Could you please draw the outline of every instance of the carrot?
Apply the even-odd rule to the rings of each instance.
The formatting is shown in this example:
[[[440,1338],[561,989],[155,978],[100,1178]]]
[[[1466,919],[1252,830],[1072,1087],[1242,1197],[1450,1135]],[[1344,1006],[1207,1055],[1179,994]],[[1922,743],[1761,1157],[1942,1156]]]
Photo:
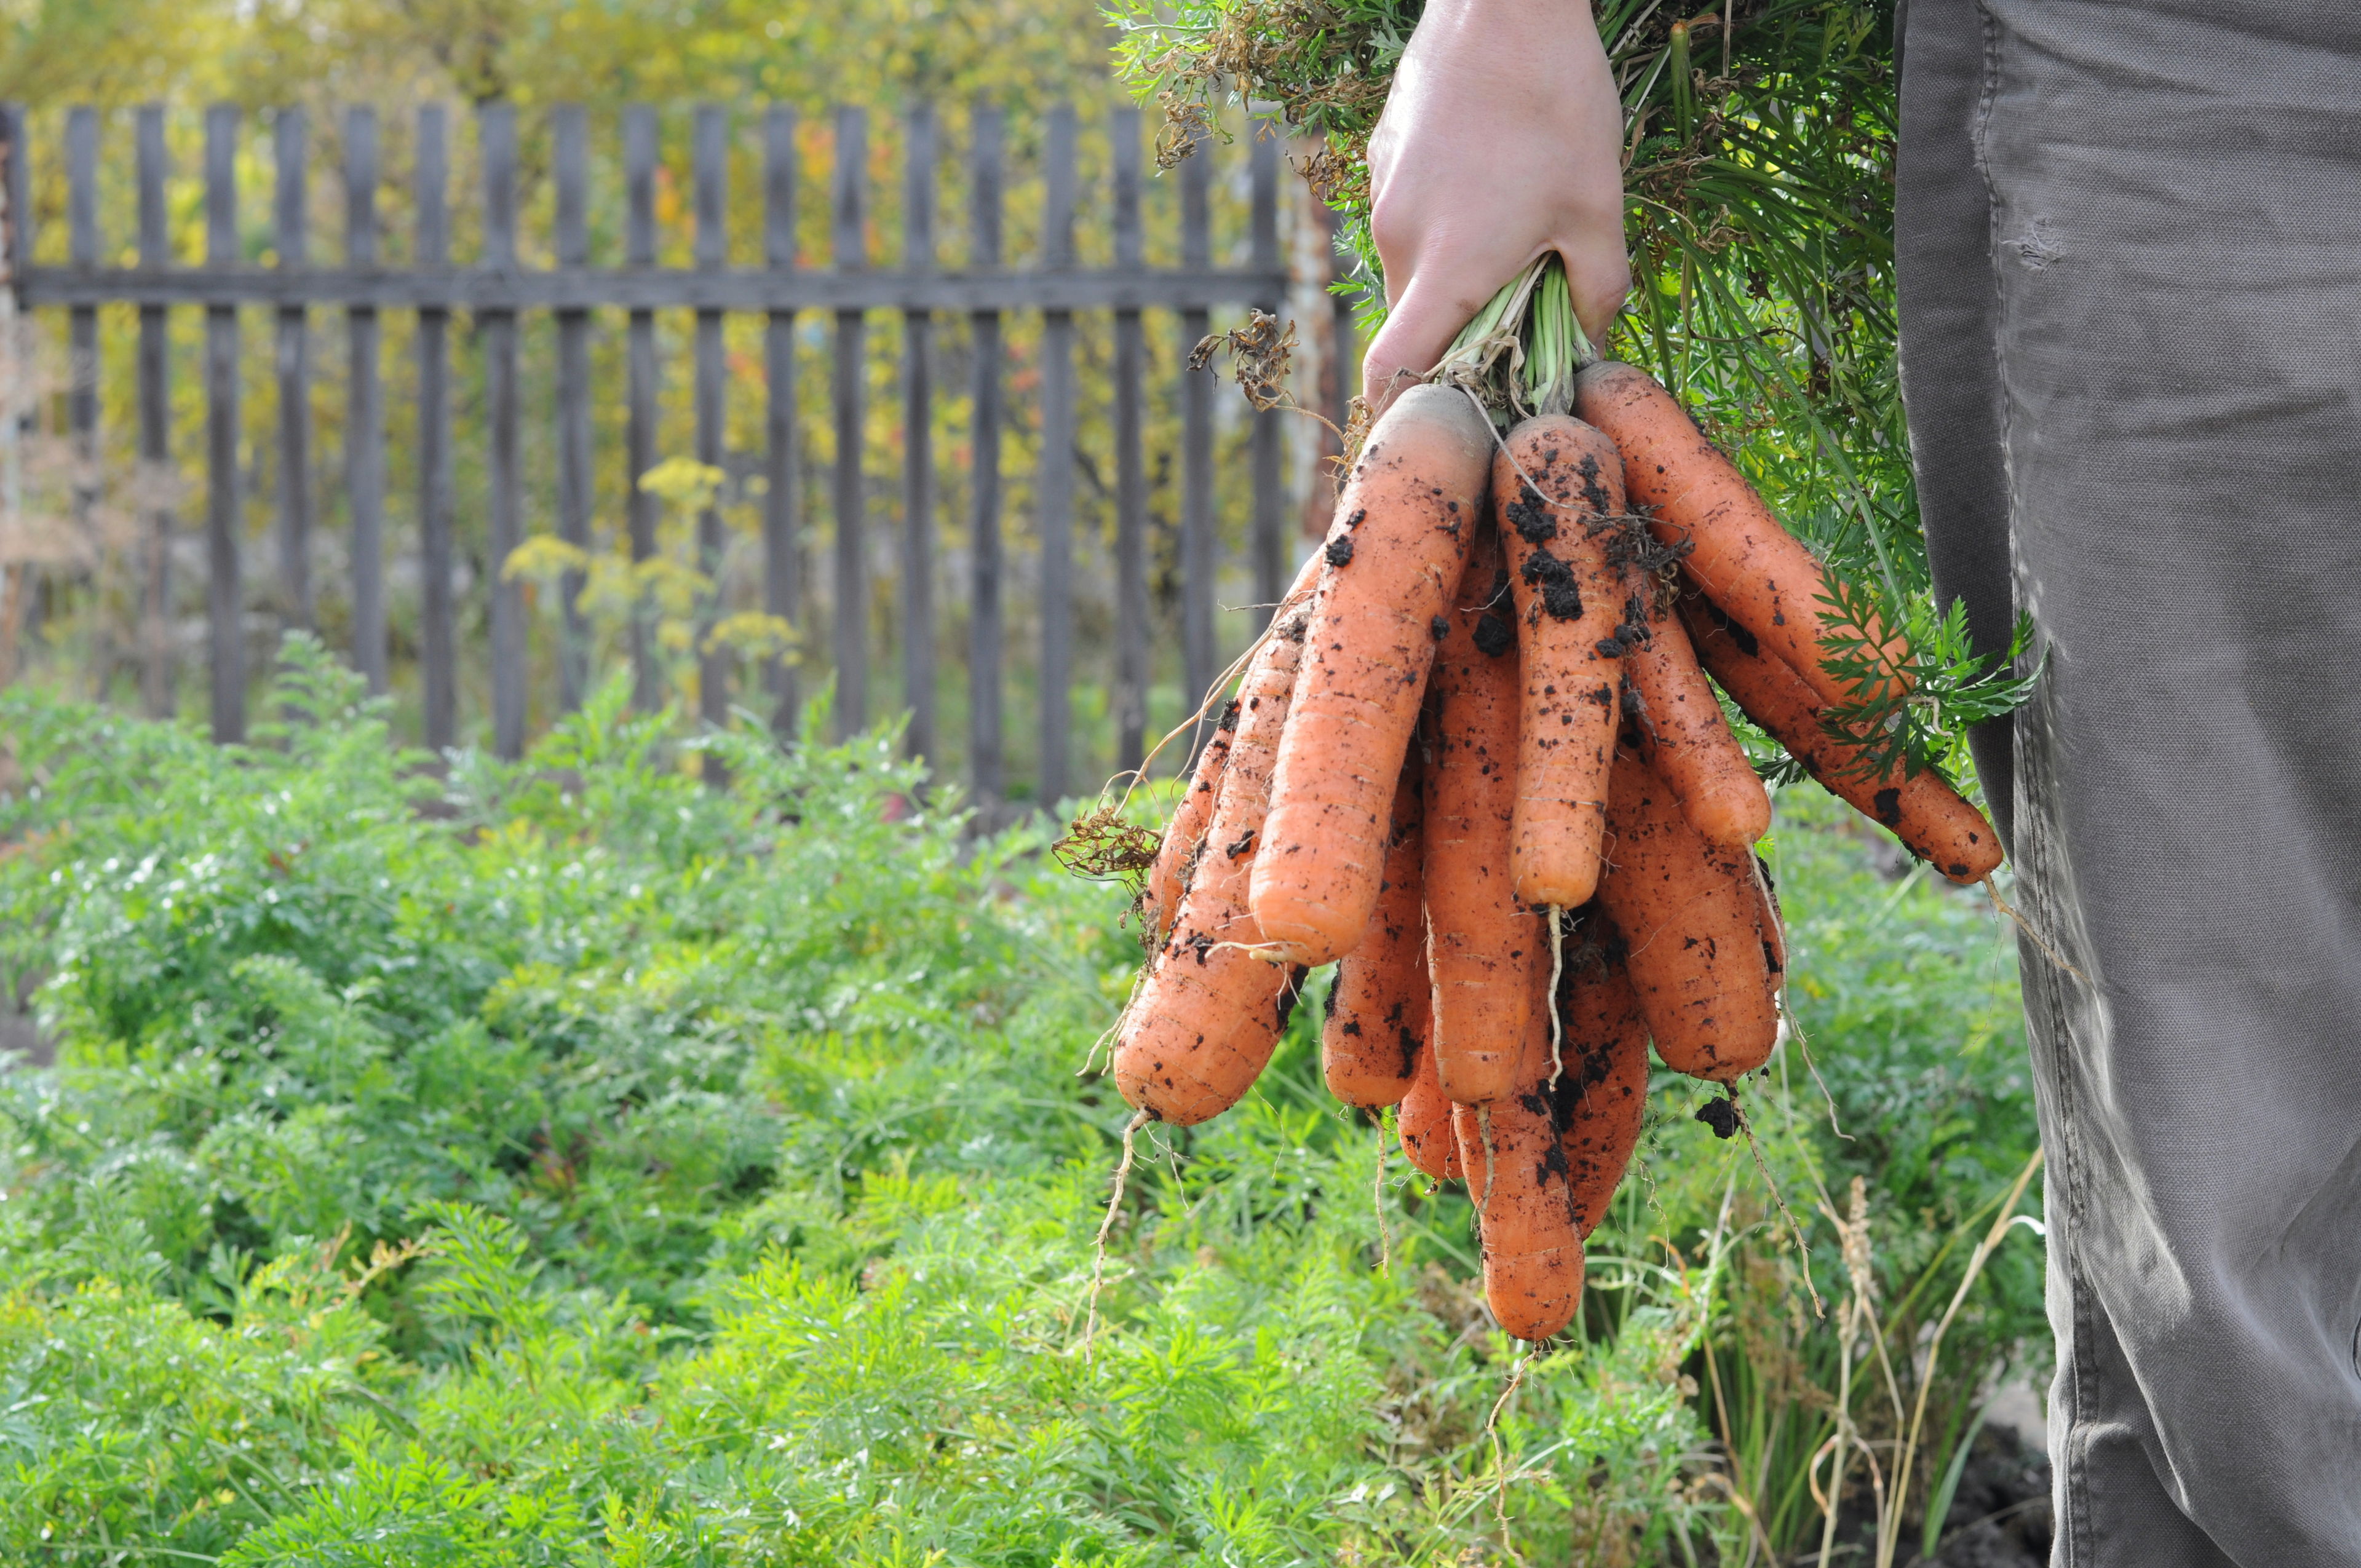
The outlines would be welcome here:
[[[1323,1073],[1330,1091],[1347,1104],[1372,1107],[1398,1103],[1415,1081],[1415,1063],[1429,1033],[1432,994],[1427,972],[1421,868],[1422,852],[1420,751],[1411,748],[1394,798],[1385,873],[1376,913],[1359,945],[1338,963],[1322,1039]]]
[[[1202,847],[1240,708],[1239,699],[1232,698],[1221,707],[1213,736],[1202,750],[1166,830],[1142,894],[1143,928],[1158,942],[1169,934],[1191,869]],[[1316,560],[1307,562],[1274,612],[1273,625],[1291,623],[1317,584]]]
[[[1995,871],[2004,857],[1996,834],[1980,812],[1932,770],[1912,776],[1898,766],[1879,776],[1864,776],[1850,769],[1860,749],[1828,735],[1823,722],[1826,701],[1792,666],[1761,643],[1747,628],[1699,595],[1684,595],[1680,607],[1702,663],[1737,704],[1824,787],[1895,834],[1905,847],[1958,884],[1973,884]]]
[[[1235,697],[1225,702],[1217,718],[1214,734],[1203,748],[1163,837],[1140,899],[1143,929],[1159,943],[1169,934],[1179,909],[1184,877],[1203,847],[1205,832],[1241,708]]]
[[[1538,1025],[1530,1029],[1520,1054],[1516,1093],[1480,1107],[1455,1105],[1452,1118],[1470,1195],[1478,1208],[1486,1299],[1504,1330],[1516,1338],[1535,1342],[1563,1330],[1580,1302],[1585,1257],[1568,1183],[1569,1171],[1553,1107],[1548,1030]],[[1547,966],[1533,980],[1536,1015],[1550,1004]]]
[[[1263,850],[1256,858],[1250,898],[1256,920],[1278,951],[1296,963],[1324,963],[1353,948],[1368,923],[1381,882],[1391,796],[1416,718],[1442,617],[1448,610],[1481,510],[1492,438],[1491,427],[1466,395],[1439,385],[1404,391],[1378,421],[1336,509],[1313,609],[1311,632],[1273,786]]]
[[[1767,868],[1759,857],[1755,857],[1751,870],[1757,919],[1763,934],[1771,983],[1775,991],[1782,983],[1787,958],[1783,915]]]
[[[1693,543],[1682,568],[1722,608],[1793,666],[1828,700],[1839,703],[1875,693],[1858,693],[1822,669],[1823,597],[1830,590],[1818,560],[1782,526],[1747,480],[1701,433],[1673,395],[1642,370],[1604,359],[1584,369],[1576,378],[1577,413],[1612,437],[1622,456],[1631,501],[1653,511],[1653,531],[1664,543]],[[1898,672],[1907,652],[1897,640],[1885,643],[1889,667]]]
[[[1708,841],[1733,849],[1750,846],[1770,830],[1772,804],[1744,750],[1731,733],[1680,620],[1650,580],[1637,584],[1632,622],[1647,635],[1627,645],[1622,667],[1628,688],[1623,700],[1636,722],[1641,756],[1675,792],[1684,817]]]
[[[1601,520],[1620,516],[1623,507],[1620,462],[1610,439],[1577,421],[1558,414],[1528,419],[1510,433],[1493,466],[1493,490],[1518,617],[1521,708],[1510,867],[1517,895],[1533,905],[1576,906],[1590,899],[1598,882],[1609,755],[1613,748],[1623,643],[1618,639],[1625,595],[1599,535]]]
[[[1432,1038],[1440,1086],[1449,1099],[1467,1105],[1495,1101],[1512,1092],[1517,1053],[1532,1017],[1532,972],[1549,966],[1546,933],[1539,918],[1517,900],[1508,871],[1515,803],[1519,692],[1513,650],[1517,633],[1509,606],[1499,540],[1488,527],[1472,553],[1429,687],[1422,875],[1432,996]]]
[[[1194,874],[1181,896],[1176,920],[1122,1022],[1113,1065],[1117,1085],[1126,1101],[1173,1124],[1193,1124],[1226,1109],[1243,1096],[1265,1066],[1293,1006],[1305,970],[1272,964],[1250,950],[1262,943],[1246,905],[1246,893],[1268,805],[1270,771],[1301,651],[1302,616],[1282,622],[1250,662],[1239,690],[1240,716]]]
[[[1675,1070],[1708,1080],[1729,1081],[1763,1063],[1777,1042],[1777,1015],[1746,864],[1747,853],[1709,845],[1683,819],[1669,790],[1629,751],[1618,751],[1610,788],[1609,870],[1602,878],[1599,901],[1627,941],[1627,970],[1660,1057]]]
[[[1584,962],[1570,962],[1559,990],[1564,1070],[1553,1099],[1568,1174],[1569,1198],[1580,1235],[1587,1239],[1604,1215],[1635,1149],[1643,1121],[1648,1079],[1646,1020],[1626,973],[1623,941],[1601,912],[1585,922]]]
[[[1443,1092],[1435,1076],[1433,1053],[1431,1047],[1419,1052],[1412,1084],[1400,1103],[1397,1114],[1398,1134],[1405,1155],[1417,1168],[1436,1181],[1460,1178],[1463,1170],[1452,1122],[1453,1104]]]

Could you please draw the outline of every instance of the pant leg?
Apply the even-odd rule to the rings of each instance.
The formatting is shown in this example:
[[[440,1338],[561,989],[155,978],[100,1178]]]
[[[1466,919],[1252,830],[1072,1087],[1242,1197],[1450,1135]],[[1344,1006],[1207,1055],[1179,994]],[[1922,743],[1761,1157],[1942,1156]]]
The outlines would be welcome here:
[[[2033,919],[2089,984],[2026,947],[2026,1001],[2050,1179],[2050,1310],[2060,1357],[2053,1409],[2060,1564],[2361,1564],[2361,10],[2307,0],[1910,0],[1899,213],[1905,378],[1931,548],[1986,585],[1999,558],[2042,638],[2045,677],[2015,727],[2015,853]],[[1982,184],[1983,234],[1958,181]]]

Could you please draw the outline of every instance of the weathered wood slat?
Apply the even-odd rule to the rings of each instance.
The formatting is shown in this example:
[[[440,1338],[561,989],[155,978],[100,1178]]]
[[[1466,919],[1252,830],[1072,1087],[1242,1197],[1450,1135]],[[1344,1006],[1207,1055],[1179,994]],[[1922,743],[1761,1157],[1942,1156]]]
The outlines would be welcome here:
[[[593,434],[590,382],[590,318],[585,310],[556,313],[556,532],[561,541],[586,554],[589,553],[593,482]],[[554,113],[555,251],[558,268],[577,270],[588,265],[588,120],[580,105],[560,105]],[[589,630],[579,603],[587,575],[570,568],[560,575],[558,673],[560,710],[576,711],[587,696],[589,682]]]
[[[1183,713],[1202,703],[1217,670],[1214,618],[1216,556],[1213,411],[1215,378],[1211,368],[1193,371],[1186,367],[1191,349],[1210,332],[1210,313],[1194,307],[1180,311],[1178,348],[1182,418],[1180,552]],[[1211,266],[1210,193],[1214,139],[1210,134],[1197,137],[1194,151],[1179,165],[1183,266]],[[1192,758],[1205,726],[1193,726],[1187,752]]]
[[[834,480],[835,592],[832,609],[835,658],[834,732],[840,741],[858,734],[866,725],[868,600],[863,473],[863,378],[865,367],[865,327],[860,311],[838,311],[832,386],[836,446]],[[866,116],[862,109],[847,106],[837,110],[831,201],[832,263],[840,273],[855,273],[865,267]]]
[[[937,656],[934,594],[936,501],[931,438],[933,398],[933,322],[927,310],[904,312],[903,510],[901,565],[895,615],[904,657],[904,703],[910,716],[904,740],[909,756],[930,759],[937,753]],[[932,104],[920,100],[906,111],[903,270],[915,275],[932,271],[936,261],[935,187],[939,153],[936,115]]]
[[[1075,418],[1073,324],[1071,312],[1054,308],[1045,313],[1041,353],[1039,466],[1035,484],[1040,556],[1039,755],[1038,794],[1045,806],[1053,807],[1070,793],[1073,616],[1071,565]],[[1042,263],[1050,271],[1070,270],[1074,263],[1077,117],[1071,104],[1051,107],[1045,133],[1045,203]]]
[[[765,323],[766,375],[764,549],[764,611],[802,629],[799,453],[796,439],[796,367],[793,311],[774,310]],[[764,258],[766,265],[781,274],[791,274],[796,265],[796,120],[793,108],[773,104],[764,121]],[[768,672],[774,733],[784,740],[795,737],[800,718],[800,693],[795,659],[785,654],[772,660]]]
[[[633,306],[627,323],[626,510],[631,559],[636,565],[654,555],[658,499],[642,487],[641,479],[657,462],[659,375],[652,306],[643,303]],[[628,269],[653,269],[655,250],[654,202],[657,154],[657,121],[652,105],[632,104],[625,108],[623,125],[626,206],[625,261]],[[642,597],[634,600],[630,641],[635,707],[652,712],[663,705],[652,608]]]
[[[439,751],[456,743],[456,669],[453,531],[455,506],[449,392],[448,313],[437,307],[421,310],[417,324],[420,554],[422,576],[420,635],[423,739],[429,750]],[[423,266],[446,265],[449,247],[447,202],[448,163],[446,113],[441,104],[427,104],[418,111],[413,177],[414,253]]]
[[[1257,609],[1252,619],[1257,634],[1267,626],[1290,576],[1285,535],[1282,410],[1273,409],[1254,412],[1250,436],[1250,480],[1253,497],[1250,553]],[[1280,127],[1268,121],[1255,121],[1250,135],[1250,239],[1252,269],[1262,272],[1277,271],[1282,264],[1279,229],[1279,176]],[[1254,303],[1275,315],[1282,310],[1282,296],[1277,291]]]
[[[143,707],[150,717],[169,717],[176,708],[171,620],[171,544],[177,523],[172,507],[159,503],[147,515],[141,624],[141,677]],[[137,391],[140,463],[160,482],[170,468],[170,345],[166,313],[160,306],[143,306],[139,312]],[[140,256],[144,267],[160,271],[172,260],[164,186],[170,171],[161,106],[148,104],[137,110],[136,138]],[[159,482],[158,494],[170,493]]]
[[[276,313],[275,349],[280,457],[278,482],[280,611],[281,626],[310,630],[314,620],[310,564],[313,521],[312,463],[311,352],[307,312],[302,305],[283,306]],[[308,126],[303,109],[289,106],[275,113],[273,127],[275,166],[274,246],[280,269],[300,269],[309,264]]]
[[[972,460],[970,537],[972,591],[969,664],[969,769],[972,795],[987,828],[994,825],[1005,791],[1003,687],[1004,636],[1001,456],[1003,366],[1002,321],[997,312],[981,311],[972,315]],[[998,268],[1003,255],[1003,126],[998,109],[979,101],[971,114],[971,265]]]
[[[347,394],[345,476],[351,526],[351,607],[354,663],[373,694],[383,695],[389,681],[384,564],[383,515],[385,487],[384,421],[380,366],[380,321],[374,307],[353,307],[347,314]],[[374,110],[357,106],[347,111],[345,137],[347,260],[356,265],[374,265],[377,255],[378,124]]]
[[[1115,317],[1114,407],[1116,482],[1115,632],[1116,640],[1115,708],[1117,771],[1127,773],[1140,769],[1145,753],[1150,649],[1146,569],[1147,480],[1143,447],[1143,385],[1145,348],[1139,310],[1122,309]],[[1140,266],[1145,250],[1141,217],[1141,116],[1136,108],[1116,109],[1109,119],[1114,167],[1115,243],[1117,269]]]
[[[718,105],[700,105],[695,113],[692,154],[696,227],[694,247],[696,264],[702,269],[719,269],[728,262],[727,199],[728,121]],[[728,609],[724,528],[718,506],[708,505],[697,516],[697,565],[712,586],[699,621],[699,715],[706,724],[718,727],[727,723],[730,700],[730,653],[711,641],[710,631]],[[719,469],[723,463],[726,432],[726,372],[722,313],[707,309],[697,314],[694,356],[695,454],[697,462]],[[701,761],[704,779],[716,787],[727,782],[722,760],[708,753]]]
[[[239,455],[240,412],[239,322],[236,307],[216,305],[208,311],[205,367],[208,421],[208,609],[212,731],[216,741],[241,742],[245,736],[245,660],[240,547],[244,527]],[[208,260],[219,265],[238,256],[236,164],[240,115],[236,106],[216,104],[205,114],[206,252]]]
[[[70,112],[67,127],[69,255],[76,266],[95,266],[99,260],[100,244],[97,216],[97,164],[99,125],[95,110],[78,106]],[[82,305],[71,310],[69,327],[68,414],[78,457],[86,464],[96,460],[99,406],[97,317],[95,306]],[[87,494],[77,496],[78,505],[87,506]]]
[[[489,594],[493,743],[497,755],[511,760],[523,755],[527,717],[527,657],[522,585],[506,576],[506,561],[522,541],[518,338],[515,313],[502,310],[479,313],[477,325],[485,351],[488,433],[487,456],[489,544],[484,572]],[[517,256],[517,141],[513,107],[504,103],[491,103],[478,111],[478,156],[483,178],[483,245],[485,264],[495,269],[513,269]]]
[[[746,268],[708,273],[648,266],[620,269],[490,271],[472,267],[405,269],[319,268],[299,273],[236,267],[177,269],[35,267],[25,275],[21,296],[29,308],[117,303],[167,306],[251,304],[468,310],[713,309],[728,312],[919,309],[934,312],[1207,308],[1266,299],[1287,284],[1283,271],[1148,267],[992,273],[951,269],[918,276],[900,269],[838,273],[807,269],[790,274]]]

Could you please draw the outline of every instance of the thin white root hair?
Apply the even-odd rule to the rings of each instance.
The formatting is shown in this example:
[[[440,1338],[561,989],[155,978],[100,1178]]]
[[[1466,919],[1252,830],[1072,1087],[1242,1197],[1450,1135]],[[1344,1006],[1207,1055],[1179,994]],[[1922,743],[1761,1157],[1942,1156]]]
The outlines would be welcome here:
[[[2054,966],[2071,975],[2087,988],[2097,989],[2087,974],[2062,956],[2026,917],[2001,896],[1993,875],[1989,874],[1981,882],[1996,908],[2009,918],[2037,946]]]
[[[1801,1255],[1804,1279],[1816,1318],[1826,1318],[1825,1304],[1817,1292],[1811,1272],[1811,1256],[1806,1238],[1763,1157],[1751,1119],[1740,1099],[1735,1082],[1723,1085],[1754,1163]]]
[[[1096,1309],[1102,1288],[1106,1244],[1126,1191],[1136,1152],[1135,1134],[1150,1120],[1150,1112],[1142,1107],[1125,1125],[1122,1141],[1123,1153],[1115,1175],[1109,1201],[1094,1240],[1093,1267],[1082,1344],[1086,1363],[1094,1360],[1093,1347],[1096,1323]]]
[[[1485,1157],[1485,1179],[1482,1192],[1477,1197],[1476,1209],[1479,1224],[1488,1214],[1489,1192],[1493,1185],[1497,1162],[1497,1154],[1493,1139],[1489,1105],[1488,1102],[1477,1108],[1480,1138]]]
[[[1554,905],[1547,907],[1552,959],[1552,974],[1547,1003],[1551,1033],[1552,1070],[1548,1085],[1554,1093],[1563,1071],[1563,1020],[1558,1000],[1564,968],[1562,919],[1564,912],[1562,906]]]
[[[1516,1357],[1508,1381],[1488,1416],[1485,1431],[1495,1461],[1494,1505],[1503,1549],[1514,1562],[1524,1562],[1512,1544],[1505,1501],[1510,1479],[1499,1431],[1500,1415],[1519,1390],[1536,1351],[1536,1347],[1527,1343]]]
[[[1388,1145],[1393,1135],[1388,1124],[1387,1108],[1379,1108],[1377,1118],[1378,1137],[1375,1177],[1373,1190],[1373,1208],[1380,1242],[1380,1256],[1377,1270],[1382,1275],[1389,1275],[1390,1261],[1390,1235],[1386,1212]]]

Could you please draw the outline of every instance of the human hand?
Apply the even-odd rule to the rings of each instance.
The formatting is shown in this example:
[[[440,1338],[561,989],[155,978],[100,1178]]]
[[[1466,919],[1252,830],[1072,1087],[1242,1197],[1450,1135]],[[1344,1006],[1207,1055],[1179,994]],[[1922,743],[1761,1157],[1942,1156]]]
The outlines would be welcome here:
[[[1630,285],[1620,175],[1622,111],[1587,0],[1431,0],[1399,66],[1368,152],[1373,193],[1372,233],[1384,269],[1389,313],[1364,359],[1364,389],[1374,412],[1396,389],[1432,369],[1459,331],[1497,291],[1543,253],[1554,248],[1564,259],[1577,319],[1594,344],[1601,344]]]

